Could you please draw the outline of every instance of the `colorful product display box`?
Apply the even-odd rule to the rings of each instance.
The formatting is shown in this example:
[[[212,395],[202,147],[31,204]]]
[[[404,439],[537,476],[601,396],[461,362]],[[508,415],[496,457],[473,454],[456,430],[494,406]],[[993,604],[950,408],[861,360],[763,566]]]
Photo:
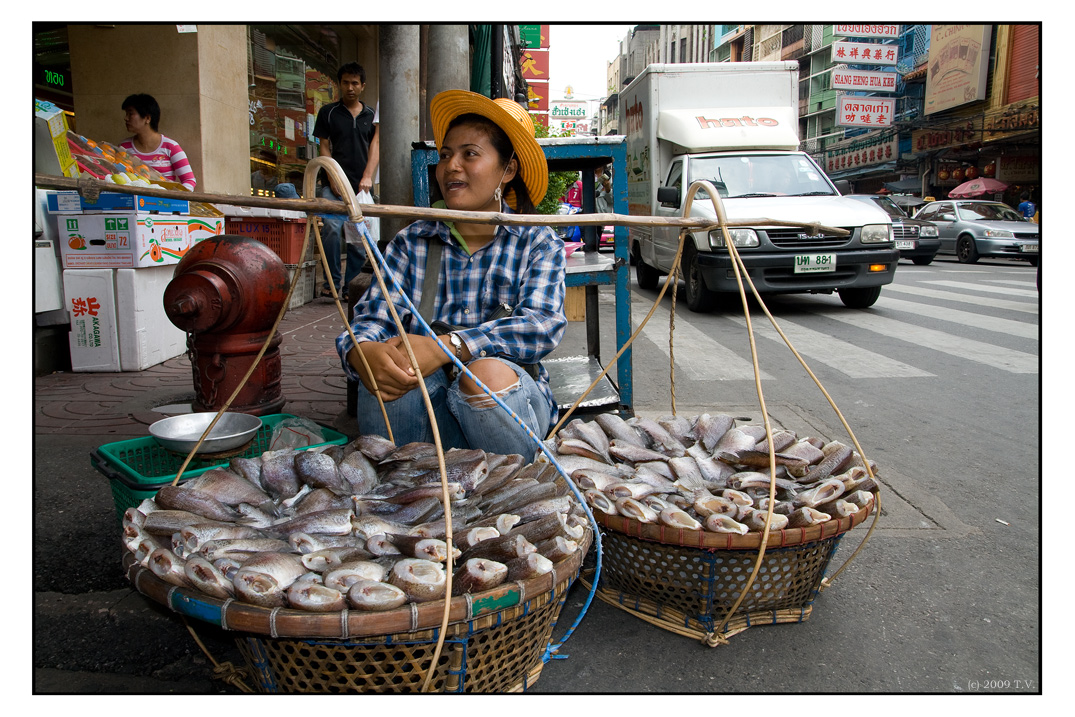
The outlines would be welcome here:
[[[65,114],[60,108],[51,102],[35,99],[35,163],[37,170],[49,174],[66,176],[75,178],[79,177],[78,169],[70,151],[66,137],[68,128]]]
[[[63,268],[136,268],[176,264],[192,246],[204,239],[224,233],[224,218],[196,217],[174,214],[151,214],[139,212],[117,212],[104,214],[56,214],[58,238]]]
[[[78,213],[90,211],[123,211],[188,213],[190,206],[189,201],[114,192],[102,192],[96,202],[91,202],[80,196],[77,191],[56,191],[49,194],[47,199],[49,213]]]

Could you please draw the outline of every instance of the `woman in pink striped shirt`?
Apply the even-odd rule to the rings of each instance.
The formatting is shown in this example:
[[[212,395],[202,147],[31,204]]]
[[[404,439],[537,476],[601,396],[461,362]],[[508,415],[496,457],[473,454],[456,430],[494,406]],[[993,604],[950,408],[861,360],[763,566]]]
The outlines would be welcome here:
[[[120,146],[132,152],[146,164],[158,172],[167,180],[181,183],[189,190],[193,191],[197,183],[186,155],[178,143],[158,132],[160,109],[156,100],[148,94],[133,94],[126,98],[122,105],[125,116],[126,129],[134,134],[122,142]]]

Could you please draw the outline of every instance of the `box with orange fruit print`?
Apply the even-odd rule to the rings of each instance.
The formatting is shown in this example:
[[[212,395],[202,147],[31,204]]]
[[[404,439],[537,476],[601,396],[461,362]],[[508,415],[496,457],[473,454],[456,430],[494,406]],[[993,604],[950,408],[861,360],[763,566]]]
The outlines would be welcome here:
[[[190,216],[177,214],[154,214],[139,212],[113,212],[115,213],[55,215],[63,268],[137,268],[176,264],[190,248],[203,239],[224,233],[224,218]]]

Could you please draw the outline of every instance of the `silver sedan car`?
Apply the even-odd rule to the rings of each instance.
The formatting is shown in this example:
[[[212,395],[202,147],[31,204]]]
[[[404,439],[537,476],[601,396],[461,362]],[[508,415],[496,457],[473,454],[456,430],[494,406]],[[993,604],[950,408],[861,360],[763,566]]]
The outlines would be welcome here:
[[[974,263],[981,257],[1012,258],[1026,260],[1033,266],[1038,266],[1040,242],[1039,225],[1026,220],[1017,212],[1003,202],[973,200],[948,200],[932,202],[924,206],[915,214],[915,218],[932,222],[937,228],[941,245],[939,253],[954,253],[960,263]]]

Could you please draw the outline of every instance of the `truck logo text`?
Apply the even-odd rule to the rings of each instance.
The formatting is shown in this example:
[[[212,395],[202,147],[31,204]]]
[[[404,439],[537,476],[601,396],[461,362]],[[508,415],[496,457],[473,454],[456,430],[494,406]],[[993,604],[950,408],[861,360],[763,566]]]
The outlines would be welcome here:
[[[627,125],[627,134],[631,134],[642,131],[643,121],[643,107],[636,97],[634,104],[628,106],[626,111]]]
[[[753,118],[748,116],[744,116],[739,118],[726,118],[712,119],[700,116],[696,117],[701,129],[713,128],[734,127],[748,126],[749,127],[759,126],[768,127],[775,127],[780,124],[776,119],[761,117],[763,118]]]

